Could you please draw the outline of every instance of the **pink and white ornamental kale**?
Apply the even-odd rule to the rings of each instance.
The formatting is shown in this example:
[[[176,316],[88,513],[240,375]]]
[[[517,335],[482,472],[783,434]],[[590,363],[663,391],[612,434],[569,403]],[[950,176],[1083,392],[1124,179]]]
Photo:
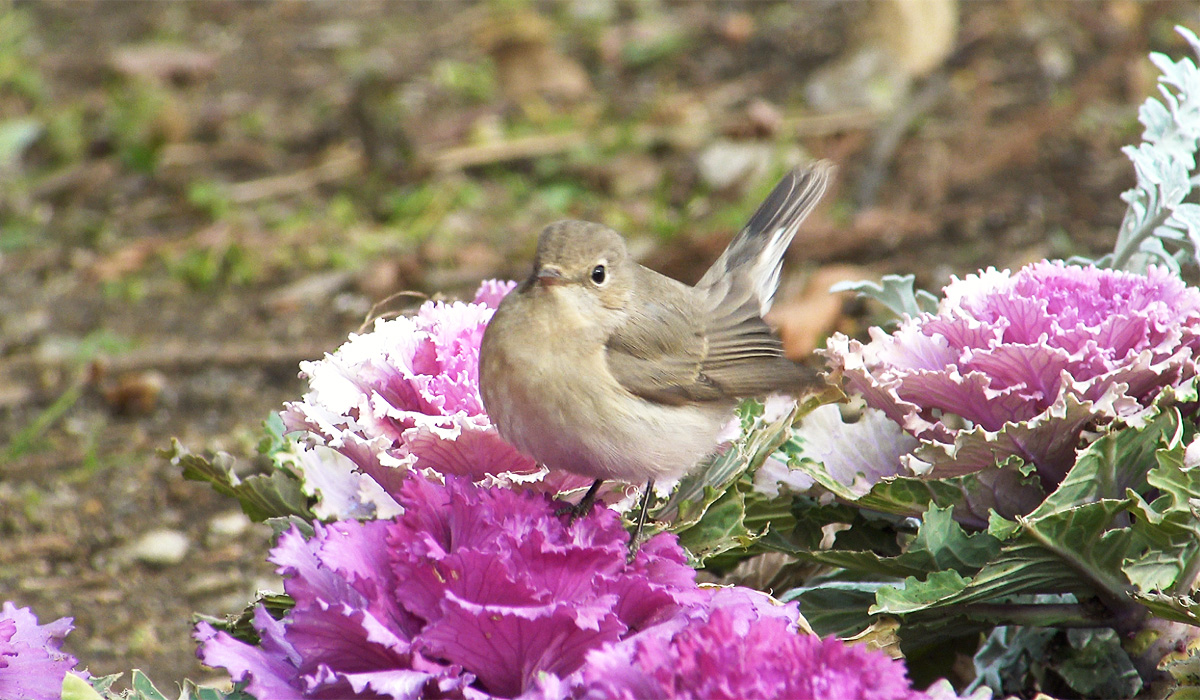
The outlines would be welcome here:
[[[445,486],[420,477],[407,479],[396,497],[405,512],[393,520],[347,521],[315,526],[316,534],[308,541],[295,529],[283,534],[271,554],[296,605],[278,622],[260,607],[253,620],[262,642],[254,648],[202,623],[196,630],[203,662],[225,668],[257,698],[274,700],[363,697],[410,698],[513,698],[530,689],[540,674],[564,676],[579,668],[588,651],[670,621],[707,600],[673,535],[660,534],[645,542],[632,562],[627,561],[628,536],[616,511],[600,507],[568,526],[554,511],[560,504],[538,493],[474,486],[470,481],[448,476]]]
[[[478,352],[483,333],[497,305],[516,283],[491,280],[483,282],[472,302],[425,302],[414,316],[377,320],[373,332],[356,335],[323,360],[301,363],[302,374],[308,378],[310,388],[301,401],[288,403],[282,417],[289,431],[307,431],[311,443],[324,445],[346,456],[355,466],[395,497],[409,471],[466,476],[478,482],[508,484],[528,483],[552,493],[586,485],[588,480],[561,473],[550,474],[502,440],[484,412],[478,384]]]
[[[41,626],[30,608],[17,608],[12,602],[5,602],[0,610],[0,698],[7,700],[57,700],[61,697],[64,678],[77,664],[77,659],[61,650],[63,640],[72,627],[72,618],[63,618]]]
[[[686,697],[810,697],[908,700],[915,697],[900,666],[880,653],[845,649],[840,643],[806,639],[796,632],[797,607],[780,605],[751,589],[700,587],[674,535],[662,533],[644,542],[632,561],[627,560],[628,536],[616,511],[600,507],[572,523],[554,513],[558,504],[542,494],[476,485],[452,476],[443,485],[423,478],[407,479],[397,498],[405,512],[395,519],[318,524],[308,541],[295,529],[283,534],[271,554],[296,605],[277,621],[260,606],[252,620],[261,641],[254,647],[202,623],[195,630],[204,664],[224,668],[260,700],[298,700],[302,698],[436,698],[562,700],[567,698]],[[636,694],[642,686],[674,689],[671,694]],[[774,696],[756,691],[794,688],[798,692]],[[703,695],[713,688],[730,688],[733,695]]]
[[[716,608],[705,619],[692,621],[672,636],[647,635],[593,652],[575,679],[561,685],[554,681],[545,683],[552,689],[537,700],[640,700],[648,697],[664,700],[739,700],[747,698],[775,698],[791,700],[926,700],[930,696],[912,689],[902,662],[862,646],[851,646],[837,639],[797,633],[783,616],[766,616],[749,621],[730,608]]]
[[[872,327],[867,345],[837,333],[824,351],[830,367],[845,376],[846,387],[904,431],[893,439],[914,450],[898,462],[864,467],[863,474],[904,473],[903,468],[941,478],[983,470],[1014,456],[1034,466],[1046,491],[1057,485],[1072,465],[1084,431],[1116,419],[1136,425],[1162,391],[1196,378],[1200,345],[1200,293],[1164,268],[1151,268],[1145,275],[1044,261],[1026,266],[1014,274],[993,269],[950,282],[937,311],[905,319],[891,335]]]

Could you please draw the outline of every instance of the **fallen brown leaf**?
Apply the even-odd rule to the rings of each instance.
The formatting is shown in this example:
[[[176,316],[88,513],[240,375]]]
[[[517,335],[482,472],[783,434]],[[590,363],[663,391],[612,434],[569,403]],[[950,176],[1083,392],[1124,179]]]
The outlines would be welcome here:
[[[102,394],[110,409],[117,415],[147,415],[155,409],[167,381],[164,374],[156,370],[144,370],[124,373],[102,388]]]
[[[129,46],[118,49],[110,56],[109,63],[113,70],[123,75],[148,79],[162,83],[172,82],[179,83],[207,78],[215,73],[218,57],[208,52],[183,47],[149,44],[151,45]]]
[[[832,293],[828,290],[835,284],[844,281],[855,281],[873,277],[874,273],[864,268],[850,265],[828,265],[815,271],[797,293],[777,299],[767,318],[768,322],[777,329],[783,342],[786,356],[797,361],[807,359],[811,354],[837,326],[842,314],[845,301],[854,295],[850,292]]]
[[[586,72],[576,61],[557,50],[551,43],[553,28],[549,21],[532,11],[499,13],[486,22],[476,35],[477,43],[490,54],[496,65],[498,78],[502,90],[511,99],[521,103],[538,97],[552,100],[573,101],[587,97],[593,90]]]

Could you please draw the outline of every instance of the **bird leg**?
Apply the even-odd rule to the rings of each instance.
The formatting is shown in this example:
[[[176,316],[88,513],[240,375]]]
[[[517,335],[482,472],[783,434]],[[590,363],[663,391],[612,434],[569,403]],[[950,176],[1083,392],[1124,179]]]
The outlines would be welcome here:
[[[579,502],[572,505],[567,505],[557,510],[555,515],[569,515],[569,522],[573,522],[579,518],[587,514],[591,509],[596,499],[597,492],[603,481],[602,479],[596,479]]]
[[[630,548],[629,557],[631,560],[636,554],[640,545],[640,538],[647,518],[649,502],[653,493],[654,479],[647,480],[647,482],[640,507],[635,529],[630,541],[629,548]]]

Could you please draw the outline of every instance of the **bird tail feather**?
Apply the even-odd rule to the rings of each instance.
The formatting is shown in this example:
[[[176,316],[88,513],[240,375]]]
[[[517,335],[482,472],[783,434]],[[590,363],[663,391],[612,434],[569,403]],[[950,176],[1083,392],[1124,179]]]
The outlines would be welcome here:
[[[699,289],[718,290],[722,288],[747,290],[753,294],[763,315],[768,311],[779,284],[784,255],[802,222],[811,212],[826,190],[833,168],[831,162],[822,160],[792,171],[780,181],[718,259],[695,286]]]

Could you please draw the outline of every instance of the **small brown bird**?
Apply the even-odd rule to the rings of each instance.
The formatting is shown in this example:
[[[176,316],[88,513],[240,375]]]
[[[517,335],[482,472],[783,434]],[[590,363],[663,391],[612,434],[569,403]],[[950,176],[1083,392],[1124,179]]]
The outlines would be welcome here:
[[[596,479],[574,514],[586,513],[602,480],[648,481],[639,519],[639,532],[655,479],[680,477],[713,450],[739,399],[797,389],[811,381],[811,374],[784,357],[781,343],[763,320],[779,284],[783,256],[798,228],[824,193],[832,167],[824,161],[790,173],[779,183],[701,280],[693,288],[641,266],[630,257],[621,235],[599,224],[565,220],[548,225],[540,235],[532,273],[502,301],[486,330],[480,351],[480,387],[485,409],[505,440],[545,465]]]

